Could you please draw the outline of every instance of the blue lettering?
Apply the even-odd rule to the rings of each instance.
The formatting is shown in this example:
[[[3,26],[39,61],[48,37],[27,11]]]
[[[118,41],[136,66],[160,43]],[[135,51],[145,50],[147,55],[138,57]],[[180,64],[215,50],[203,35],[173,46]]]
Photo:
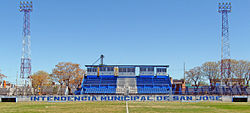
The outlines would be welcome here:
[[[67,99],[67,97],[63,96],[61,97],[61,101],[66,101]]]
[[[82,96],[81,99],[83,101],[87,101],[87,96]]]
[[[215,100],[214,96],[209,96],[210,101],[211,100]]]
[[[173,100],[179,100],[179,96],[173,96]]]
[[[48,96],[47,99],[47,101],[50,101],[54,98],[52,96]]]
[[[192,96],[186,96],[186,100],[192,100]]]
[[[110,97],[108,96],[107,95],[107,100],[110,101]]]
[[[152,101],[154,99],[151,99],[151,96],[147,96],[147,100]]]
[[[68,101],[73,101],[72,98],[72,96],[68,96]]]
[[[196,100],[201,100],[202,98],[202,96],[198,97],[200,98],[196,98]]]
[[[169,96],[164,96],[163,99],[165,101],[169,101]]]
[[[134,99],[135,101],[141,97],[138,96],[134,96]]]
[[[55,101],[59,101],[60,99],[60,97],[56,97],[55,95],[54,100]]]
[[[221,100],[221,97],[223,96],[216,96],[216,100]]]
[[[145,96],[142,96],[141,99],[141,101],[145,101],[146,100]]]
[[[162,100],[162,96],[158,96],[156,97],[157,101],[161,101]]]
[[[181,96],[180,100],[185,100],[185,96]]]
[[[106,102],[107,98],[106,96],[105,96],[101,96],[101,101],[105,100]]]
[[[129,101],[129,96],[125,96],[124,99],[125,101]]]
[[[122,96],[121,99],[122,102],[124,100],[124,96]]]
[[[130,100],[133,100],[133,96],[130,96]]]
[[[39,95],[37,98],[35,95],[34,100],[35,101],[39,101]]]
[[[92,98],[92,101],[96,101],[97,99],[94,95]]]
[[[42,98],[42,101],[44,101],[46,97],[42,96],[44,97],[40,97]]]
[[[121,97],[119,96],[115,96],[114,100],[116,100],[120,101],[121,99]]]
[[[208,100],[208,96],[203,96],[203,100]]]
[[[76,97],[75,95],[74,100],[75,102],[76,100],[79,101],[81,100],[80,96],[78,96]]]

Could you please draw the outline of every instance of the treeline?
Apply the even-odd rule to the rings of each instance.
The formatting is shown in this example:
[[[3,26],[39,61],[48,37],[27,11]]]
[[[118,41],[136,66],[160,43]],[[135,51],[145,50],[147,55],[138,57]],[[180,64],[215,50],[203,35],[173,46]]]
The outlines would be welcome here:
[[[208,81],[211,87],[216,85],[214,81],[213,83],[213,80],[222,80],[225,85],[229,86],[232,79],[237,80],[243,80],[243,82],[236,84],[231,84],[234,85],[242,85],[249,86],[250,74],[250,62],[245,60],[235,60],[231,59],[230,61],[231,63],[231,67],[230,65],[231,71],[230,76],[221,76],[221,70],[220,65],[221,67],[221,62],[206,62],[200,66],[195,67],[185,72],[186,76],[185,81],[186,79],[186,82],[198,87],[201,85],[207,84],[205,83]]]
[[[80,87],[85,71],[82,69],[81,69],[79,64],[74,64],[70,62],[61,62],[57,64],[54,69],[53,69],[51,74],[48,73],[43,71],[39,71],[30,76],[31,80],[33,89],[34,87],[34,92],[37,92],[41,94],[45,93],[44,90],[47,90],[44,88],[49,88],[53,87],[55,90],[60,91],[61,88],[68,90],[68,94],[72,94],[73,93],[72,89],[76,89]]]

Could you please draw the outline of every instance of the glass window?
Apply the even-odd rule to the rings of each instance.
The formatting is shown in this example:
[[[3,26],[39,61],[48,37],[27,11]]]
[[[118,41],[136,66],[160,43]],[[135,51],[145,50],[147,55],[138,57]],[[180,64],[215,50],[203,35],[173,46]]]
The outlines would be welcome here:
[[[157,68],[157,72],[166,72],[166,68]]]
[[[140,68],[140,71],[146,71],[146,68]]]
[[[126,68],[119,68],[119,72],[126,72]]]
[[[106,71],[106,67],[100,67],[100,71]]]
[[[91,72],[91,69],[89,68],[87,68],[87,72]]]
[[[162,72],[166,72],[166,68],[163,68]]]
[[[135,72],[135,68],[131,68],[131,72]]]
[[[109,67],[108,66],[107,71],[114,71],[114,68],[113,67]]]
[[[97,72],[97,68],[92,68],[92,71],[90,72]]]
[[[154,68],[148,68],[148,71],[154,71]]]
[[[135,68],[127,68],[127,72],[135,72]]]

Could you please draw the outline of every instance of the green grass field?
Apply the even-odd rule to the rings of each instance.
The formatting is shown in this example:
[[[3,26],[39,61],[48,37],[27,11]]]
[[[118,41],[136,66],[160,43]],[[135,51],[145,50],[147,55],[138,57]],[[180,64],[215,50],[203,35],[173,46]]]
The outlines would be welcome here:
[[[58,103],[40,102],[19,102],[17,103],[0,103],[0,111],[1,113],[10,112],[22,112],[22,113],[26,112],[30,113],[31,112],[35,113],[40,112],[63,113],[61,112],[72,113],[78,112],[95,113],[126,113],[126,103],[124,102],[62,102]],[[176,113],[180,112],[191,113],[208,113],[212,112],[219,113],[240,113],[238,112],[246,113],[250,113],[250,103],[236,103],[214,102],[189,102],[191,103],[185,102],[132,102],[128,102],[129,109],[129,113],[170,113]]]

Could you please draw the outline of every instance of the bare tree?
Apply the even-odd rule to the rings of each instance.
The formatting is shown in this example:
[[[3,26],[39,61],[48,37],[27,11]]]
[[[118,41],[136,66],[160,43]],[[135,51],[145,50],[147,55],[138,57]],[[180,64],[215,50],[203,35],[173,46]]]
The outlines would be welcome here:
[[[192,69],[189,69],[191,70],[184,72],[188,75],[186,76],[187,80],[189,80],[191,84],[195,85],[197,89],[200,85],[202,81],[203,83],[203,78],[204,76],[202,72],[202,68],[200,67],[196,67]]]
[[[250,76],[250,62],[248,62],[247,65],[248,66],[247,71],[244,75],[244,78],[246,82],[246,85],[249,86]]]
[[[249,78],[250,68],[250,62],[243,60],[238,60],[240,61],[233,60],[232,65],[232,69],[231,67],[232,73],[233,74],[235,78],[242,79],[244,79],[246,84],[243,85],[247,85],[248,87],[250,76]],[[240,84],[238,85],[242,85],[244,84]]]
[[[201,75],[205,77],[210,80],[210,85],[215,85],[215,81],[214,84],[211,84],[211,80],[222,79],[222,80],[228,87],[230,84],[231,80],[237,80],[239,84],[239,85],[243,85],[243,82],[241,81],[245,81],[245,85],[249,86],[250,74],[250,63],[249,61],[241,60],[227,59],[225,60],[230,60],[230,67],[227,67],[231,69],[231,71],[229,75],[227,74],[221,76],[221,62],[207,62],[205,63],[200,67],[202,71]],[[191,75],[193,76],[198,72],[194,71],[200,68],[198,67],[195,68],[190,70],[187,74],[189,73],[190,77]],[[193,82],[194,84],[198,84],[194,82],[196,81],[194,80],[193,80],[189,77],[190,78],[186,78],[187,83],[188,82]]]
[[[201,68],[202,68],[202,72],[205,78],[206,77],[208,80],[209,78],[210,86],[214,85],[212,86],[215,86],[215,81],[213,85],[212,83],[212,80],[220,78],[219,77],[220,72],[219,63],[215,62],[207,62],[203,64]]]

